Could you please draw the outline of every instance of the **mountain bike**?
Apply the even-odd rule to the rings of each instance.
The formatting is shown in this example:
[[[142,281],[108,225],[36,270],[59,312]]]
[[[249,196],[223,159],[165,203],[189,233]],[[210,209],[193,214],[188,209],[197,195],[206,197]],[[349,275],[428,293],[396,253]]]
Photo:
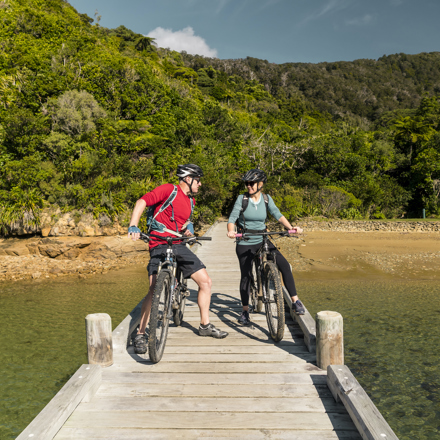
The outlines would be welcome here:
[[[165,347],[168,331],[170,319],[173,318],[175,325],[179,327],[182,323],[185,307],[186,299],[190,294],[187,285],[187,281],[183,276],[178,264],[172,247],[174,242],[179,242],[183,244],[187,244],[198,243],[202,240],[212,240],[212,237],[163,237],[158,235],[141,233],[141,240],[148,242],[151,237],[159,238],[167,243],[167,248],[159,265],[153,295],[149,325],[148,350],[150,359],[154,364],[161,360]]]
[[[274,235],[287,236],[296,233],[296,230],[291,230],[284,232],[260,232],[236,234],[236,238],[250,239],[250,237],[261,236],[264,238],[261,246],[253,258],[252,265],[250,288],[250,294],[251,304],[254,311],[260,312],[264,303],[267,323],[270,335],[275,342],[283,340],[285,323],[284,299],[280,274],[276,262],[276,253],[269,250],[269,237]]]

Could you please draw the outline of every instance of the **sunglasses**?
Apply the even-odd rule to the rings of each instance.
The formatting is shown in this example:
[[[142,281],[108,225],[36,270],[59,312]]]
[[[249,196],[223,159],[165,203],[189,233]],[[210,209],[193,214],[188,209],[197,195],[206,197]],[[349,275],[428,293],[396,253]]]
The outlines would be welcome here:
[[[245,182],[245,186],[253,186],[258,182]]]
[[[200,183],[200,177],[193,177],[193,180],[198,183]]]

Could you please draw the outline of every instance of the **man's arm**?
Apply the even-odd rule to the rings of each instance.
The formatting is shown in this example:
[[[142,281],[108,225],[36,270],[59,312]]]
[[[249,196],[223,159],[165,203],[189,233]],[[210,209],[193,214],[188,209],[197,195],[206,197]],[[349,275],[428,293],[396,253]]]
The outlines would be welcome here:
[[[129,226],[133,226],[137,227],[140,219],[146,206],[147,206],[145,201],[142,199],[137,200],[137,201],[133,210]],[[140,238],[140,234],[138,232],[130,233],[129,231],[128,235],[130,239],[131,238],[135,241]]]

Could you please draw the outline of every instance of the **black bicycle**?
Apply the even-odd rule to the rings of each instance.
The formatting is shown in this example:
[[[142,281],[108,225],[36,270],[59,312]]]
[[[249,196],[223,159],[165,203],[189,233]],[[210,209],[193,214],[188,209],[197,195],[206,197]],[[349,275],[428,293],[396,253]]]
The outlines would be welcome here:
[[[184,244],[190,244],[197,243],[201,240],[212,240],[212,237],[163,237],[158,235],[141,233],[141,239],[148,242],[151,237],[159,238],[167,242],[167,249],[159,265],[157,275],[156,282],[153,293],[149,325],[149,329],[148,348],[150,360],[155,363],[161,360],[165,347],[168,331],[170,318],[173,318],[175,325],[179,326],[182,324],[186,300],[190,293],[187,284],[187,280],[183,276],[178,264],[172,248],[173,243],[178,241]]]
[[[295,230],[291,230],[284,232],[272,232],[250,233],[236,234],[236,237],[244,239],[257,236],[263,236],[263,241],[252,262],[252,266],[250,288],[250,298],[253,311],[261,312],[264,303],[267,322],[271,338],[276,342],[282,341],[284,335],[285,319],[284,299],[280,274],[276,262],[276,253],[269,250],[269,236],[276,235],[289,236],[297,231]]]

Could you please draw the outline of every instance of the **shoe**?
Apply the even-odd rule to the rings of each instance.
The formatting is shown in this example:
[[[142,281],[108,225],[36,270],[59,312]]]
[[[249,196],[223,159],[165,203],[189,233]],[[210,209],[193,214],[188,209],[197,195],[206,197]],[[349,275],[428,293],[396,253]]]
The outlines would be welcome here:
[[[238,322],[243,325],[250,325],[251,323],[248,311],[243,311],[240,317],[238,318]]]
[[[202,328],[200,325],[199,330],[199,336],[209,336],[220,339],[224,338],[228,336],[228,332],[222,331],[210,323],[207,328]]]
[[[134,352],[137,354],[144,354],[146,353],[148,348],[147,343],[147,339],[145,335],[146,334],[137,334],[135,338],[134,339],[134,344],[133,342],[134,348]]]
[[[304,315],[305,313],[305,309],[301,301],[298,299],[296,302],[292,303],[293,308],[296,314],[300,315]]]

